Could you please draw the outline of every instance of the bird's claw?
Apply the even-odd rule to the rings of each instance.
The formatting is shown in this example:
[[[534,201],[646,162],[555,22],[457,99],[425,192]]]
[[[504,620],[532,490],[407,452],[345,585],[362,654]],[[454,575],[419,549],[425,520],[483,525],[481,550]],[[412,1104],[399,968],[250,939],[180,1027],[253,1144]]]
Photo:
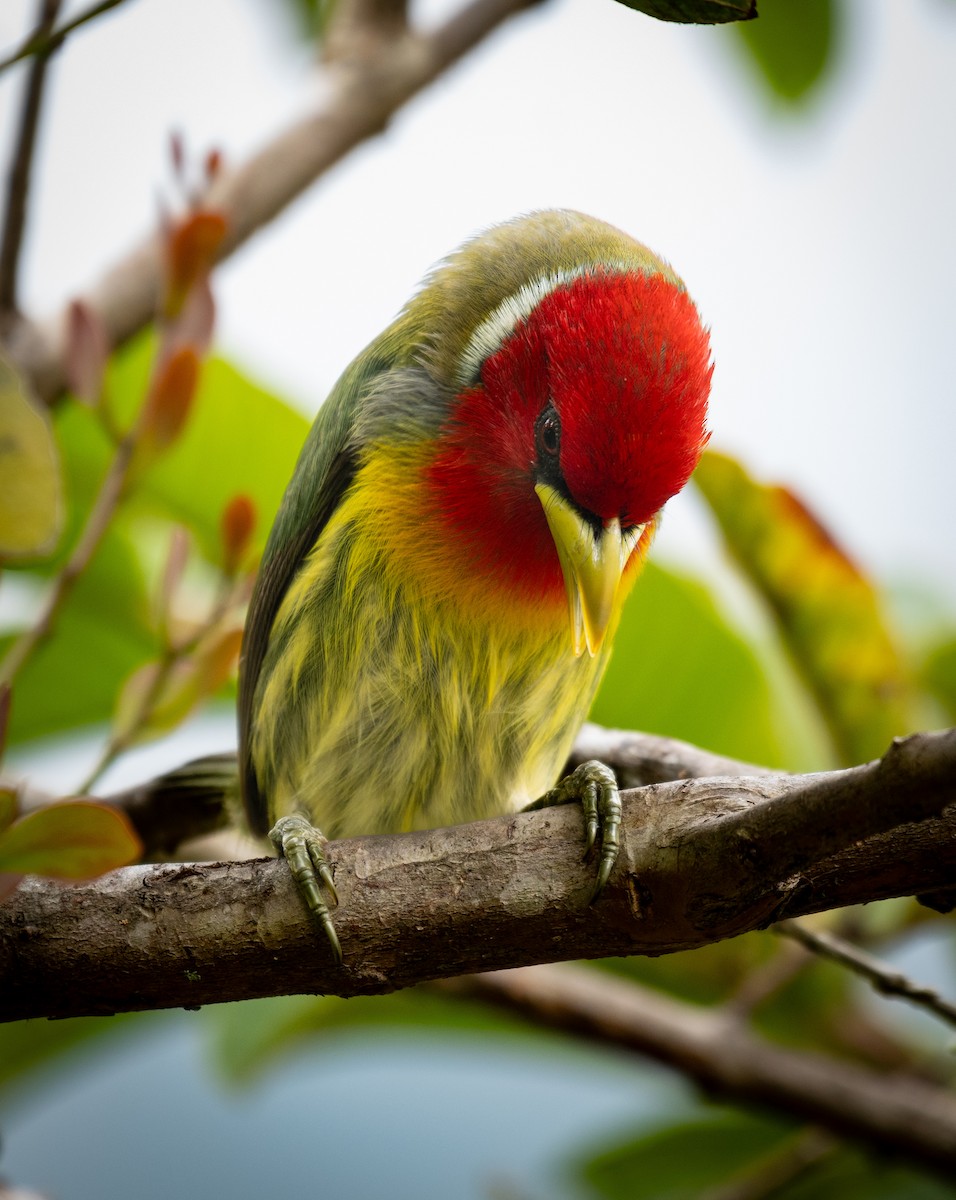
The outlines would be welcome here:
[[[580,765],[543,796],[527,807],[531,810],[573,802],[581,802],[586,829],[584,858],[599,844],[600,852],[597,874],[588,903],[593,903],[603,890],[609,878],[618,855],[622,811],[620,795],[613,771],[598,760],[588,760]]]
[[[330,865],[325,853],[327,839],[300,813],[281,817],[270,832],[269,836],[278,853],[286,859],[298,890],[310,911],[321,924],[329,941],[336,963],[340,965],[343,961],[341,946],[320,883],[324,886],[336,907],[339,901]]]

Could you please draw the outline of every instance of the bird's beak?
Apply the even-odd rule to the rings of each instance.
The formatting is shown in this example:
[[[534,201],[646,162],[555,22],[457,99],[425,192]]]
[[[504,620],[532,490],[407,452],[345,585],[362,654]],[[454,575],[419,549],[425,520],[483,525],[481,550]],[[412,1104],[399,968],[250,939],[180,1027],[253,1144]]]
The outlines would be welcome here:
[[[593,658],[600,650],[614,610],[614,602],[625,566],[645,527],[635,527],[624,532],[617,517],[606,522],[599,533],[564,496],[548,484],[540,482],[534,486],[541,503],[556,547],[564,578],[569,603],[572,641],[575,656],[579,657],[586,648]]]

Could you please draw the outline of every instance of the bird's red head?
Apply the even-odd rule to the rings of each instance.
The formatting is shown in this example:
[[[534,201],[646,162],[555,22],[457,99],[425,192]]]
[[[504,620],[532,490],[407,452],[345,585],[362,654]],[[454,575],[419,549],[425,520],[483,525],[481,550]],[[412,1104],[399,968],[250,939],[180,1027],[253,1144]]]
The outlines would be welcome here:
[[[705,426],[711,372],[709,338],[687,293],[664,275],[591,266],[567,278],[551,277],[528,289],[489,318],[476,340],[487,351],[476,365],[477,381],[459,393],[428,478],[444,520],[470,551],[474,563],[488,580],[505,586],[513,595],[562,597],[566,583],[537,485],[544,484],[565,499],[581,518],[597,530],[617,520],[625,539],[642,525],[650,526],[664,503],[687,483],[708,438]]]

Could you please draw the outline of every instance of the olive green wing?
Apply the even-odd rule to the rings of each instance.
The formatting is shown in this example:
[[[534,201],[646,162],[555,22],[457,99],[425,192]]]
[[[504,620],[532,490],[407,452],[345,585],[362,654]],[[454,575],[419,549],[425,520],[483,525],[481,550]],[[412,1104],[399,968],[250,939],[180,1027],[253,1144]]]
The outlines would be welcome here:
[[[238,706],[240,786],[249,827],[258,835],[268,832],[269,820],[267,798],[261,794],[251,758],[252,729],[256,718],[255,697],[276,614],[295,577],[354,478],[358,466],[360,449],[355,433],[360,406],[382,374],[393,365],[393,359],[376,351],[375,343],[348,368],[320,410],[309,433],[282,502],[264,552],[246,620],[240,664]]]

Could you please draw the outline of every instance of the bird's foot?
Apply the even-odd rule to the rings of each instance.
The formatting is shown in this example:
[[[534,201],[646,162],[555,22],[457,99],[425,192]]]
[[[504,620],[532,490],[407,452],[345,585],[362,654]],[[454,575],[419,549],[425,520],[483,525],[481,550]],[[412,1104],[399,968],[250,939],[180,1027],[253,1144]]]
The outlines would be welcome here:
[[[622,810],[619,790],[612,770],[597,760],[590,760],[583,763],[537,800],[528,805],[525,812],[567,803],[581,802],[586,826],[585,858],[591,853],[595,846],[599,844],[599,858],[597,876],[588,902],[592,904],[605,887],[618,854]]]
[[[310,911],[323,927],[337,964],[342,964],[342,949],[320,883],[330,895],[333,905],[338,906],[338,897],[331,869],[325,851],[328,839],[300,813],[281,817],[270,832],[269,836],[278,853],[286,859],[298,889]]]

